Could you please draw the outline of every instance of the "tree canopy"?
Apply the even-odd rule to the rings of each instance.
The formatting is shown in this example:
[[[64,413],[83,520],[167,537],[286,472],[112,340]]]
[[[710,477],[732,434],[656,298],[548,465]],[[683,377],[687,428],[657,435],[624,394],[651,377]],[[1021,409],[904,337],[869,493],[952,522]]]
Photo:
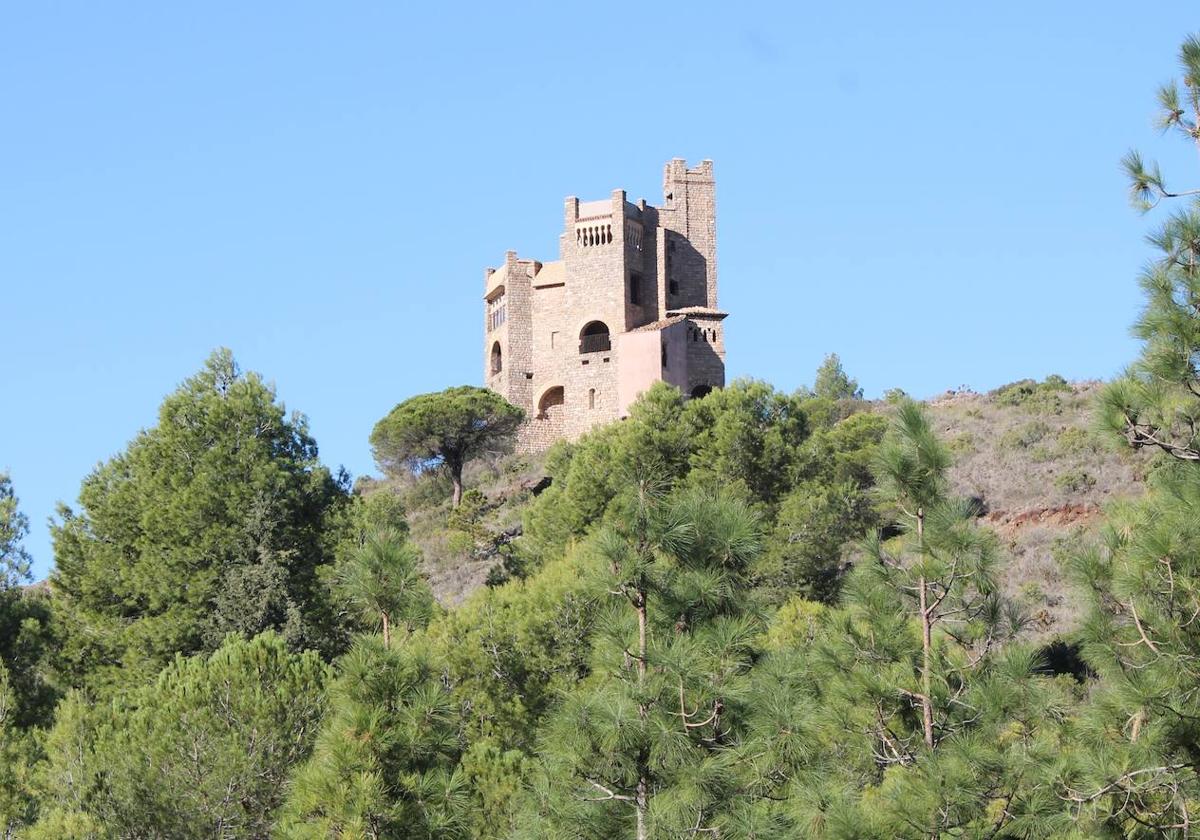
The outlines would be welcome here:
[[[826,356],[816,373],[813,391],[816,397],[835,400],[842,399],[861,399],[863,394],[856,381],[852,379],[847,375],[837,354],[833,353]]]
[[[304,416],[288,412],[257,373],[241,374],[229,350],[220,350],[161,404],[156,425],[139,433],[124,451],[96,468],[82,483],[78,509],[62,506],[52,532],[57,563],[51,579],[56,603],[62,603],[64,642],[62,664],[72,680],[94,687],[138,673],[150,676],[179,654],[216,650],[230,631],[247,637],[276,628],[293,646],[328,649],[333,632],[321,570],[333,563],[334,523],[349,500],[345,481],[321,465]]]
[[[43,814],[29,834],[36,839],[68,836],[205,838],[270,836],[291,770],[309,755],[324,708],[328,668],[315,653],[292,654],[280,636],[268,633],[248,641],[232,636],[212,654],[175,659],[153,683],[122,695],[110,703],[94,705],[78,692],[65,699],[56,724],[47,737],[47,762],[41,777]]]
[[[29,527],[28,517],[19,510],[19,500],[15,495],[9,475],[0,471],[0,588],[15,586],[29,578],[31,558],[23,543],[24,538],[28,535]]]
[[[452,504],[457,508],[463,493],[462,476],[467,461],[507,444],[524,418],[524,412],[491,390],[470,386],[459,386],[435,393],[419,395],[400,403],[374,427],[369,439],[376,462],[385,473],[396,474],[403,470],[417,471],[444,468],[453,482]]]

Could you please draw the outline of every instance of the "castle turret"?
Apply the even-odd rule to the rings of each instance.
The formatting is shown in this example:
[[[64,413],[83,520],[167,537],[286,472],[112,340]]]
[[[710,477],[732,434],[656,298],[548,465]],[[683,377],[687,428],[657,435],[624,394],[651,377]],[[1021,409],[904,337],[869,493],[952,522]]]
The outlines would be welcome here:
[[[692,396],[724,385],[724,343],[720,324],[726,314],[716,310],[715,194],[711,160],[691,169],[680,158],[665,165],[663,208],[628,201],[624,190],[614,190],[606,200],[565,199],[559,261],[544,263],[507,254],[503,268],[488,271],[485,280],[485,384],[525,409],[530,419],[521,433],[521,447],[540,450],[560,437],[573,438],[597,424],[624,416],[635,397],[656,381],[666,381]]]
[[[664,205],[658,212],[659,225],[665,230],[662,273],[666,281],[667,310],[695,307],[717,308],[717,267],[715,221],[715,185],[711,160],[705,160],[697,167],[689,168],[683,159],[675,159],[664,166]]]

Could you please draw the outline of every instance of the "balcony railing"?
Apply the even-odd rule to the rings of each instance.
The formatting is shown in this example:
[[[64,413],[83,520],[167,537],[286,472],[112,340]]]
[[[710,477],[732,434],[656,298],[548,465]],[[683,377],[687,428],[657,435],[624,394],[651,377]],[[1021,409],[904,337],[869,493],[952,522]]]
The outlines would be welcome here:
[[[611,350],[611,342],[609,333],[600,333],[602,334],[587,335],[583,336],[580,341],[580,353],[583,354]]]

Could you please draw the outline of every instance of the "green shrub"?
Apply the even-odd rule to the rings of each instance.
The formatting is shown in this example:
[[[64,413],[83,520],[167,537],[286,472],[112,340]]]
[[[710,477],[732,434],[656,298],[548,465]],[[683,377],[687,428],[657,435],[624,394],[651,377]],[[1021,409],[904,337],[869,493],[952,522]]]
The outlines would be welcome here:
[[[999,443],[1000,447],[1006,449],[1028,449],[1043,440],[1050,432],[1049,426],[1041,421],[1032,421],[1006,431],[1001,437]]]
[[[1063,395],[1071,393],[1072,389],[1069,383],[1061,376],[1055,374],[1047,377],[1043,382],[1039,383],[1032,379],[1023,379],[1000,387],[988,393],[997,405],[1021,407],[1034,413],[1045,414],[1056,414],[1061,412],[1063,405]]]
[[[1035,581],[1026,581],[1020,585],[1020,595],[1022,600],[1031,605],[1041,604],[1046,598],[1045,592],[1039,583]]]
[[[1043,463],[1055,461],[1059,456],[1058,451],[1053,447],[1043,443],[1032,447],[1029,452],[1030,459],[1036,463]]]
[[[1062,473],[1055,478],[1054,483],[1057,488],[1071,492],[1078,492],[1091,489],[1096,485],[1098,479],[1081,469],[1076,469]]]
[[[1094,434],[1085,429],[1077,427],[1068,427],[1060,432],[1057,437],[1056,444],[1059,453],[1063,455],[1091,454],[1100,450],[1100,443]]]
[[[965,432],[955,436],[947,441],[947,447],[954,456],[958,457],[974,453],[977,448],[977,444],[975,436],[970,433]]]

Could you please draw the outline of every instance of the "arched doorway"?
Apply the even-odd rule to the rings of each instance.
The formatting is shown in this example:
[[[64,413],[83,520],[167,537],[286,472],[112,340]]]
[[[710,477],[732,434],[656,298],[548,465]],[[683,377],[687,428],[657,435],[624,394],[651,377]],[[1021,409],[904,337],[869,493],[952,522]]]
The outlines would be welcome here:
[[[539,400],[538,405],[537,420],[561,418],[565,401],[563,386],[555,386],[546,390]]]
[[[537,412],[535,416],[533,426],[537,437],[549,444],[563,435],[565,428],[565,395],[563,386],[554,386],[549,388],[542,394],[537,403]]]
[[[493,375],[502,372],[502,351],[499,341],[493,343],[491,351],[490,364],[491,372]]]

